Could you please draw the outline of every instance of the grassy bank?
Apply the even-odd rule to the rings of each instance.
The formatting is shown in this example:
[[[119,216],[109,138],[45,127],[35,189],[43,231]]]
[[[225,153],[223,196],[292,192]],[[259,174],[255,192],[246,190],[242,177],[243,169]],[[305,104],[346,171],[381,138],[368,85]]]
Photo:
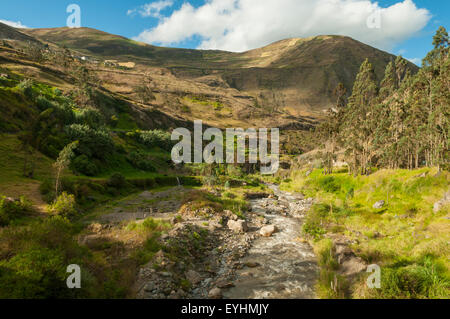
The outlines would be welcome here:
[[[302,232],[315,243],[322,268],[322,278],[319,284],[319,291],[322,297],[343,297],[332,290],[332,282],[336,278],[326,273],[337,270],[337,266],[331,261],[320,256],[333,253],[329,243],[324,245],[323,239],[327,237],[342,236],[354,242],[351,249],[368,264],[379,264],[382,272],[381,289],[368,289],[366,285],[367,274],[363,274],[348,287],[346,296],[356,298],[450,298],[450,271],[449,253],[450,231],[449,206],[443,207],[437,212],[433,212],[433,204],[441,199],[448,190],[450,174],[446,171],[438,173],[436,169],[425,168],[418,170],[382,170],[368,176],[351,177],[345,170],[329,175],[323,175],[321,170],[315,170],[309,175],[304,171],[295,171],[290,179],[281,185],[282,189],[303,192],[306,196],[316,198],[317,202],[307,217]],[[386,201],[382,208],[377,209],[372,205],[381,200]]]

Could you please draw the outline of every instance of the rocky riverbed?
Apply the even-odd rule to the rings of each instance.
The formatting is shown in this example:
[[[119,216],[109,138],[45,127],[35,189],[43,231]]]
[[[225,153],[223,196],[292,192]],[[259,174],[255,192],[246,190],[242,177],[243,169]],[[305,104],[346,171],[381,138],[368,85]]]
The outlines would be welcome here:
[[[304,199],[302,195],[283,192],[275,185],[270,185],[274,195],[264,194],[262,198],[255,198],[250,200],[251,211],[246,214],[246,220],[239,220],[236,215],[228,211],[218,214],[214,214],[212,219],[204,221],[197,218],[187,219],[177,223],[169,233],[161,239],[167,243],[174,240],[186,243],[189,253],[184,260],[176,262],[169,260],[162,251],[155,257],[165,268],[158,271],[154,268],[155,260],[140,269],[136,286],[137,298],[231,298],[235,299],[248,298],[314,298],[313,289],[318,270],[311,247],[299,237],[302,219],[313,203],[312,199]],[[207,230],[202,248],[194,252],[188,238],[192,232],[200,232],[200,228]]]
[[[267,234],[262,227],[260,234],[252,244],[246,255],[241,261],[246,267],[236,270],[234,286],[224,291],[224,297],[233,299],[262,298],[279,298],[283,299],[292,298],[298,299],[303,298],[314,298],[314,286],[318,269],[315,261],[315,257],[310,246],[300,238],[301,219],[312,204],[312,199],[306,200],[299,194],[291,194],[280,191],[277,186],[272,185],[275,196],[251,201],[252,212],[262,216],[275,232],[271,234]]]

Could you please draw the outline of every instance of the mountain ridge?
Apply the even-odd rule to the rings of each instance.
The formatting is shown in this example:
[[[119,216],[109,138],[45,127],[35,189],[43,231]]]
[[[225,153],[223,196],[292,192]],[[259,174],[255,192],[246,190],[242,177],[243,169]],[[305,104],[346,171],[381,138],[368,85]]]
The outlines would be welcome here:
[[[292,38],[280,40],[263,47],[239,53],[216,50],[203,50],[170,48],[154,46],[91,28],[63,28],[26,29],[22,30],[26,35],[45,43],[51,43],[60,47],[64,47],[101,60],[118,60],[122,62],[132,61],[138,65],[133,71],[144,74],[163,69],[167,82],[177,79],[181,83],[180,90],[185,95],[192,95],[194,90],[206,95],[212,95],[199,86],[206,85],[215,91],[224,93],[225,88],[240,91],[231,94],[235,96],[245,96],[254,100],[250,104],[283,112],[288,116],[300,117],[309,116],[321,118],[323,111],[334,105],[333,89],[342,81],[350,95],[357,72],[362,62],[367,58],[373,63],[378,80],[382,79],[386,65],[396,57],[392,54],[376,49],[349,37],[336,35],[326,35],[303,38]],[[408,61],[409,68],[414,74],[419,68]],[[192,91],[185,88],[193,83],[198,87]],[[237,103],[232,101],[230,107]]]

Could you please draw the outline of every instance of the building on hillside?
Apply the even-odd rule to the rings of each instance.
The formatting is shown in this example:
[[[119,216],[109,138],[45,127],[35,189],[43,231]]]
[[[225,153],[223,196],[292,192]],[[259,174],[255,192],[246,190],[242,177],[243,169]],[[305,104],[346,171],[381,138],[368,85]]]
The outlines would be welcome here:
[[[92,57],[86,56],[80,56],[72,55],[72,58],[80,62],[84,62],[94,64],[99,64],[100,62],[100,61]]]
[[[116,60],[105,60],[104,63],[105,66],[113,67],[117,67],[118,65],[118,61]]]
[[[110,67],[121,68],[128,69],[132,69],[135,67],[136,63],[132,62],[120,62],[116,60],[105,60],[104,63],[105,66]]]
[[[128,69],[133,69],[135,67],[136,63],[132,62],[124,62],[122,63],[118,63],[119,67],[125,68]]]

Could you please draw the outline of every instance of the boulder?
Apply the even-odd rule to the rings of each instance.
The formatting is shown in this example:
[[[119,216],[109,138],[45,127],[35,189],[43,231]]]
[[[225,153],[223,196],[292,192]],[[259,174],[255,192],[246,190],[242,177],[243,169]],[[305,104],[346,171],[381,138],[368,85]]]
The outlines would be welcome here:
[[[238,216],[231,211],[229,210],[224,210],[224,212],[223,212],[225,217],[232,220],[236,221],[238,220]]]
[[[245,199],[249,200],[253,200],[267,198],[272,194],[261,192],[246,192],[244,195]]]
[[[202,281],[201,275],[195,271],[193,270],[188,270],[185,275],[187,280],[194,285],[196,285]]]
[[[246,222],[247,221],[241,220],[236,221],[232,220],[229,220],[227,225],[230,230],[232,230],[237,233],[244,233],[248,231],[248,226]]]
[[[216,287],[216,288],[211,289],[208,294],[208,297],[211,299],[221,299],[222,297],[222,291],[221,289]]]
[[[274,225],[267,225],[269,226],[262,227],[260,230],[260,234],[265,237],[269,237],[273,235],[278,230],[276,226]]]
[[[449,204],[450,204],[450,191],[448,191],[441,200],[435,203],[433,207],[433,212],[437,213],[438,212],[445,206]]]
[[[103,227],[101,224],[97,223],[93,223],[91,224],[87,227],[89,231],[93,232],[94,233],[100,233],[102,231]]]
[[[260,264],[256,262],[246,262],[245,265],[246,266],[250,268],[255,268],[260,266]]]
[[[102,237],[98,235],[85,235],[87,236],[82,236],[78,239],[78,243],[81,245],[90,247],[91,248],[96,247],[104,243],[105,243],[105,238]]]
[[[375,209],[381,209],[383,206],[384,208],[385,202],[384,200],[381,200],[377,202],[373,205],[374,210]]]

